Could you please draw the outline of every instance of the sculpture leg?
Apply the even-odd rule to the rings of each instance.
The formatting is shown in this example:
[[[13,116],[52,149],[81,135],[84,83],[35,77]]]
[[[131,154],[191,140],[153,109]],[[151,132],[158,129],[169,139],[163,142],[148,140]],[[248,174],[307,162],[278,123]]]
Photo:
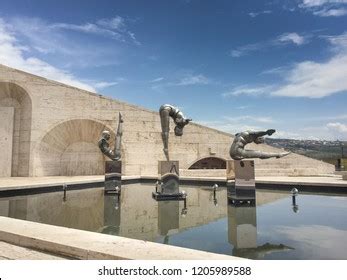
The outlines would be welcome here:
[[[242,150],[241,155],[242,153],[243,158],[255,158],[266,159],[276,157],[274,158],[279,158],[287,155],[291,153],[290,152],[276,153],[265,152],[250,150]]]
[[[167,159],[168,161],[169,159],[168,144],[169,132],[169,128],[170,118],[169,113],[166,109],[160,111],[161,124],[162,130],[162,139],[164,147],[164,152]]]
[[[118,124],[117,133],[115,139],[115,143],[114,154],[115,158],[120,159],[121,157],[121,143],[123,131],[123,121],[121,113],[119,113],[119,120]]]

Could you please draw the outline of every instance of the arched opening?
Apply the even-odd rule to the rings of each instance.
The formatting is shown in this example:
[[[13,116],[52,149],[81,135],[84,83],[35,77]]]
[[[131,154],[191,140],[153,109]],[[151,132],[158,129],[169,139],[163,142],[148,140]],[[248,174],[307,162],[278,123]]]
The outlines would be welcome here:
[[[59,124],[46,133],[40,142],[37,149],[34,176],[66,176],[89,175],[99,175],[104,174],[104,157],[97,145],[98,141],[103,130],[108,129],[111,133],[111,139],[110,146],[114,145],[114,141],[115,135],[113,131],[105,125],[97,121],[88,119],[74,119]]]
[[[0,114],[2,123],[0,126],[0,152],[2,160],[0,160],[0,165],[2,172],[0,172],[0,176],[29,176],[30,149],[31,141],[32,102],[28,93],[20,86],[14,83],[8,82],[0,82]]]
[[[190,170],[199,169],[226,169],[226,161],[223,159],[215,157],[208,157],[199,160],[193,164],[189,167]]]

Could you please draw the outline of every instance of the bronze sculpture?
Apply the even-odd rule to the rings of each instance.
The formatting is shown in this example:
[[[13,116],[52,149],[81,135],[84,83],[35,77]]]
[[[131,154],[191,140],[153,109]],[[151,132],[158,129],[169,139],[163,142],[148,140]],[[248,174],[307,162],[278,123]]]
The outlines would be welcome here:
[[[270,129],[266,131],[247,131],[236,134],[233,142],[230,148],[229,152],[231,157],[235,160],[241,160],[247,158],[256,158],[265,159],[274,157],[276,158],[280,158],[291,153],[289,152],[278,153],[262,152],[263,151],[245,150],[244,147],[248,144],[253,142],[259,144],[264,143],[264,137],[262,136],[268,135],[272,135],[276,131],[274,129]]]
[[[183,134],[183,127],[193,120],[189,119],[186,119],[181,111],[177,108],[173,106],[168,104],[165,104],[160,107],[159,112],[161,121],[162,133],[162,139],[164,147],[163,151],[168,161],[169,160],[168,143],[170,127],[169,129],[170,120],[170,116],[174,121],[175,125],[176,125],[174,131],[176,136],[182,136]]]
[[[99,149],[100,147],[101,152],[113,161],[119,161],[121,158],[121,140],[123,132],[122,123],[123,123],[123,119],[121,113],[119,113],[118,127],[115,139],[115,144],[114,149],[111,149],[108,142],[111,136],[109,131],[106,130],[102,132],[102,135],[98,143]]]

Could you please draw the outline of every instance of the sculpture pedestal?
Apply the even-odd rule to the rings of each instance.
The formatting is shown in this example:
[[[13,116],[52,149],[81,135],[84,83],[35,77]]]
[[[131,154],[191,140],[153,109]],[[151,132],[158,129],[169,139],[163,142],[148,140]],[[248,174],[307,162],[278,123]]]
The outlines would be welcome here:
[[[232,168],[235,173],[235,182],[227,181],[228,193],[228,198],[230,203],[235,205],[242,204],[246,203],[250,205],[255,205],[256,194],[255,191],[255,169],[253,160],[234,160]]]
[[[184,200],[183,194],[179,192],[179,161],[158,161],[158,185],[156,186],[156,190],[153,194],[153,198],[157,200]]]
[[[122,166],[122,162],[120,161],[106,161],[105,164],[105,193],[109,194],[110,193],[114,193],[116,194],[120,192],[121,184]],[[117,185],[119,188],[119,190],[116,189]]]

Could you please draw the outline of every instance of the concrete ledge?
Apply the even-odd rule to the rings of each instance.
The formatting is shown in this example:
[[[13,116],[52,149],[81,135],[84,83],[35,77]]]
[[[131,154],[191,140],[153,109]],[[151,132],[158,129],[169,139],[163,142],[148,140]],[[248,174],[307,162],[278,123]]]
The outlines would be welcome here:
[[[167,260],[236,260],[241,258],[178,247],[150,242],[109,235],[73,229],[55,226],[20,220],[4,217],[0,217],[0,240],[15,245],[73,258],[88,260],[90,259],[125,260],[131,260],[135,259],[146,260],[152,259]]]
[[[0,178],[0,197],[4,197],[42,193],[51,192],[62,191],[63,182],[67,184],[69,190],[73,190],[89,188],[104,187],[104,176],[99,176],[53,177],[18,177]],[[300,190],[305,191],[325,192],[326,193],[347,193],[347,181],[343,180],[341,175],[324,175],[312,177],[292,177],[276,176],[260,177],[256,176],[256,187],[263,189],[288,190],[293,186],[300,187]],[[207,186],[217,183],[221,186],[225,186],[226,182],[226,177],[201,177],[181,176],[180,181],[182,186],[186,185]],[[122,184],[142,183],[145,184],[154,184],[157,180],[157,176],[122,176]]]
[[[0,241],[0,260],[64,260],[68,259],[58,256],[53,255],[30,249],[14,245]]]

